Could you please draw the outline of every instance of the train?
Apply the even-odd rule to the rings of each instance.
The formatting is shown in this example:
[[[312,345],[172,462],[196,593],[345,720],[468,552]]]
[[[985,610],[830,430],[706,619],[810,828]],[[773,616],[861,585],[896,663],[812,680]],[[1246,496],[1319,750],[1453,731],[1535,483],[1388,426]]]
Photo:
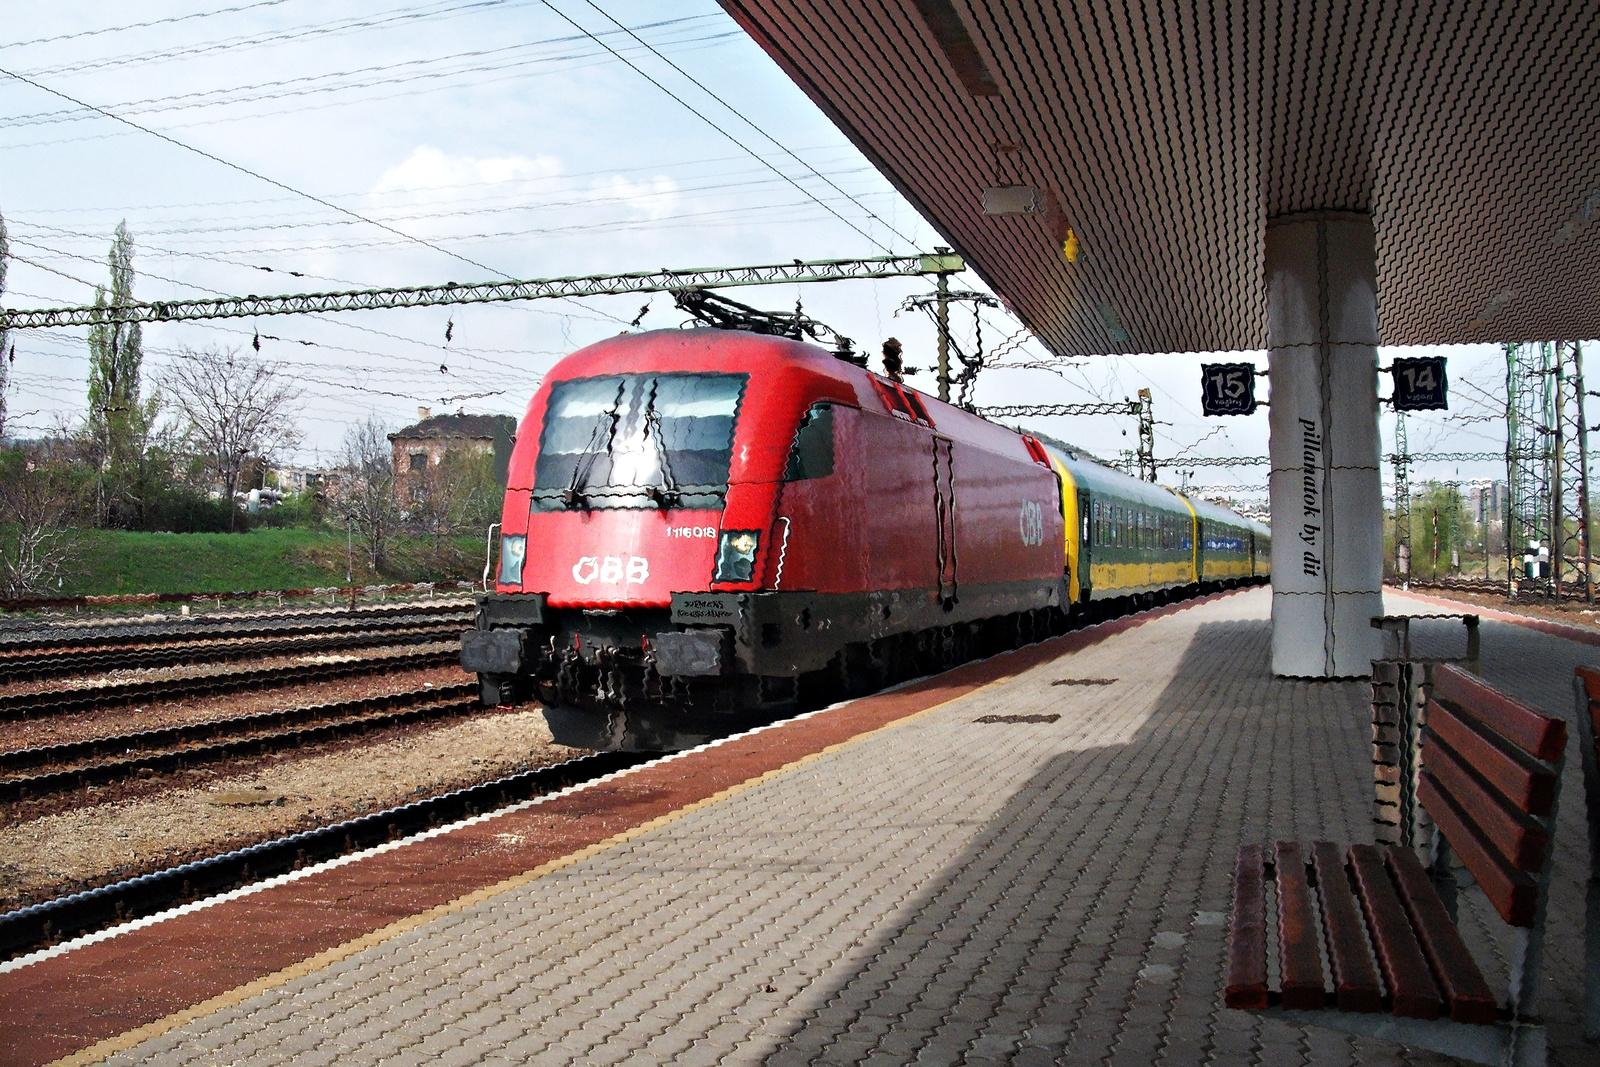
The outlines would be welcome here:
[[[493,590],[479,595],[474,628],[462,635],[461,664],[478,677],[484,705],[539,704],[557,742],[593,750],[671,751],[1068,630],[1086,620],[1270,578],[1270,530],[1232,511],[1105,467],[1061,442],[999,424],[868,369],[865,358],[793,338],[734,329],[701,327],[626,333],[583,348],[558,362],[531,400],[510,452]]]

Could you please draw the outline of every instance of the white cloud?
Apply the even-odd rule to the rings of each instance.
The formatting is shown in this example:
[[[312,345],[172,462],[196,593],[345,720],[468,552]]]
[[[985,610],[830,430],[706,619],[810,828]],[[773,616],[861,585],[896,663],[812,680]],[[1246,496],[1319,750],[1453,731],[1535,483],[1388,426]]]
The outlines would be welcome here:
[[[606,197],[635,210],[650,219],[658,219],[672,211],[679,201],[677,183],[667,176],[659,175],[640,181],[630,181],[619,175],[613,175],[607,181],[599,183],[592,187],[597,196]]]
[[[450,189],[464,185],[495,184],[524,179],[555,176],[561,172],[561,161],[555,157],[542,155],[534,158],[519,156],[476,158],[469,156],[450,156],[427,144],[415,148],[407,159],[384,173],[374,188],[374,193],[411,192]]]

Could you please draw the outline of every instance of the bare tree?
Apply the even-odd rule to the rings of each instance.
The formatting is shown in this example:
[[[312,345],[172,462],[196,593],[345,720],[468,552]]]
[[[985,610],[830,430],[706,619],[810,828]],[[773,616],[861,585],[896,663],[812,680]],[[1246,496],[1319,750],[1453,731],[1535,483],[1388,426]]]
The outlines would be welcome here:
[[[411,476],[412,495],[409,520],[430,537],[435,564],[448,569],[457,565],[457,553],[450,544],[450,539],[461,534],[482,535],[490,523],[499,520],[504,490],[494,476],[494,455],[492,451],[476,452],[457,449],[446,452],[441,461]]]
[[[81,509],[66,472],[56,466],[35,462],[35,456],[13,449],[0,460],[0,590],[6,598],[20,598],[53,592],[73,556],[74,544],[73,527]]]
[[[185,424],[185,435],[190,447],[203,459],[208,470],[219,479],[230,510],[230,529],[234,528],[237,513],[233,501],[243,466],[251,455],[265,460],[298,442],[294,405],[300,394],[284,377],[281,369],[251,354],[217,349],[180,350],[163,379],[172,404]]]
[[[8,331],[0,327],[0,438],[4,438],[6,417],[6,394],[9,383],[9,373],[10,365],[6,358]],[[10,256],[8,236],[3,215],[0,215],[0,295],[4,294],[7,271]]]
[[[340,495],[354,534],[359,537],[369,564],[376,574],[388,564],[389,543],[400,525],[400,511],[395,496],[395,474],[392,447],[388,440],[386,426],[375,414],[369,414],[366,419],[350,427],[345,436],[343,448]]]

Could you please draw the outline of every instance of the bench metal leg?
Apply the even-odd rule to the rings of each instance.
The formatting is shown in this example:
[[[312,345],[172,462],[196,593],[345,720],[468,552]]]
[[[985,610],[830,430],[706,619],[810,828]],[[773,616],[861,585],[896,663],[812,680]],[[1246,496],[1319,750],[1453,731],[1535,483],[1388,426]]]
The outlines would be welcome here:
[[[1583,1019],[1584,1036],[1587,1041],[1600,1043],[1600,877],[1589,880],[1587,891],[1585,953],[1585,985]]]

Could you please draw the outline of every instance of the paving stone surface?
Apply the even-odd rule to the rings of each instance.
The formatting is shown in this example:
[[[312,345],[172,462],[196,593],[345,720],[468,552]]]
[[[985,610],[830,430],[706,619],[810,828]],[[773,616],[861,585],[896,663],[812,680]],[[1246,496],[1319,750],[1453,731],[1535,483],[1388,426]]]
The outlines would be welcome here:
[[[1368,683],[1273,680],[1267,671],[1270,595],[1261,589],[1158,619],[823,756],[602,853],[406,933],[113,1057],[119,1064],[958,1064],[1449,1064],[1450,1059],[1322,1030],[1269,1022],[1220,1008],[1233,853],[1244,840],[1371,841]],[[1485,672],[1492,682],[1537,705],[1569,717],[1571,668],[1600,652],[1514,626],[1484,623]],[[1577,938],[1553,944],[1545,992],[1557,1063],[1596,1062],[1577,1034]],[[1574,763],[1565,784],[1553,928],[1581,922],[1582,784]],[[1443,623],[1416,626],[1423,650],[1458,637]],[[982,715],[1059,713],[1050,723],[975,723]]]

